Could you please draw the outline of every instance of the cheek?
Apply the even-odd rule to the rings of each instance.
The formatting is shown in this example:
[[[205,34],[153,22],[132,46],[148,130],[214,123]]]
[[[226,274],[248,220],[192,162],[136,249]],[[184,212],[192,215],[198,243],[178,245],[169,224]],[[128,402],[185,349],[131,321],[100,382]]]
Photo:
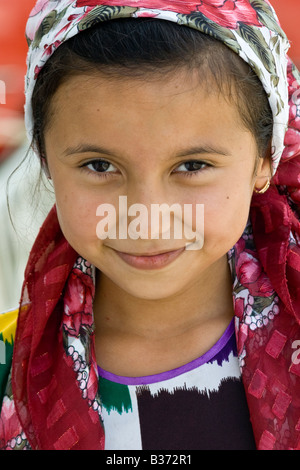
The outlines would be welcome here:
[[[91,198],[90,194],[86,194],[82,191],[72,191],[65,187],[63,191],[55,191],[56,197],[56,203],[59,223],[66,239],[67,239],[71,246],[79,251],[87,242],[91,242],[97,239],[96,234],[96,230],[97,220],[96,215],[97,201]]]
[[[217,251],[226,252],[231,249],[233,245],[237,242],[242,235],[248,220],[251,200],[251,194],[246,186],[237,191],[230,189],[222,191],[219,194],[215,193],[214,197],[206,201],[204,211],[204,243],[207,249],[211,249]]]

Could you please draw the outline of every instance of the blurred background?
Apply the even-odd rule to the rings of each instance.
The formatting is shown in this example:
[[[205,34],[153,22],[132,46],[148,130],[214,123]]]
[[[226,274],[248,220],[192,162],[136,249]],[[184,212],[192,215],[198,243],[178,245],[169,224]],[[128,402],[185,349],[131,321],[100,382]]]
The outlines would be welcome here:
[[[0,85],[5,84],[5,104],[0,93],[0,312],[17,307],[19,300],[24,270],[32,244],[44,219],[54,202],[53,192],[47,183],[38,186],[40,168],[37,159],[28,149],[29,145],[26,138],[23,121],[24,91],[24,78],[26,70],[26,60],[27,46],[24,34],[26,21],[30,11],[35,4],[37,0],[0,0]],[[299,21],[300,5],[299,0],[270,0],[277,12],[280,22],[291,42],[290,56],[300,69],[300,34]],[[10,211],[8,210],[7,197],[9,202]],[[7,182],[12,173],[8,187]],[[38,200],[38,204],[32,201]]]
[[[292,59],[300,69],[300,33],[299,22],[300,4],[299,0],[270,0],[270,2],[276,10],[278,16],[282,27],[286,33],[291,43],[291,48],[289,54]]]
[[[26,63],[27,45],[24,32],[27,19],[31,10],[35,4],[37,0],[0,0],[0,84],[5,84],[5,103],[3,103],[3,94],[0,95],[0,312],[17,307],[19,302],[25,267],[31,247],[39,229],[54,200],[53,194],[50,187],[38,186],[40,170],[38,160],[29,150],[29,144],[25,134],[23,114],[24,102],[24,78],[26,71]],[[9,209],[8,211],[7,196],[9,197]],[[13,172],[8,186],[7,182]]]

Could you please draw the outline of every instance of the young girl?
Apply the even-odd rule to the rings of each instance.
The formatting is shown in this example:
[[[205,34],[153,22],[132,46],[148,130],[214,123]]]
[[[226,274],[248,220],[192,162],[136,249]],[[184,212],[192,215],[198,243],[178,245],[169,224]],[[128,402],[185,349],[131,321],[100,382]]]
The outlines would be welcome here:
[[[286,55],[289,44],[268,1],[256,0],[182,2],[159,0],[155,1],[39,0],[26,25],[29,47],[26,89],[26,123],[28,134],[55,191],[56,203],[39,232],[28,262],[19,310],[2,316],[2,338],[6,355],[2,365],[0,439],[2,449],[300,449],[300,348],[299,167],[299,74]],[[180,237],[166,236],[161,224],[154,225],[151,211],[158,204],[177,208],[170,224],[189,228]],[[198,208],[204,207],[204,226],[197,224]],[[191,219],[178,211],[186,206],[193,209]]]

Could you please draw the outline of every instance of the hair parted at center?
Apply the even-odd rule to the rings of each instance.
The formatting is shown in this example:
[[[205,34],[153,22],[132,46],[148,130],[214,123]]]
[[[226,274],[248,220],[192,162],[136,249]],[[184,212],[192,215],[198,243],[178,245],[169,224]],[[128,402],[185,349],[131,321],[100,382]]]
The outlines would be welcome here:
[[[101,23],[81,32],[61,45],[47,62],[39,74],[32,98],[34,124],[33,145],[40,155],[45,157],[44,132],[51,119],[51,102],[58,88],[69,78],[83,74],[90,75],[98,72],[121,79],[130,78],[148,80],[160,78],[165,79],[167,75],[183,69],[199,72],[199,80],[211,87],[212,79],[222,94],[236,105],[243,125],[252,133],[256,141],[259,157],[264,157],[271,141],[273,128],[273,118],[267,95],[259,79],[251,67],[234,52],[218,40],[208,35],[192,29],[169,21],[152,18],[124,18]]]

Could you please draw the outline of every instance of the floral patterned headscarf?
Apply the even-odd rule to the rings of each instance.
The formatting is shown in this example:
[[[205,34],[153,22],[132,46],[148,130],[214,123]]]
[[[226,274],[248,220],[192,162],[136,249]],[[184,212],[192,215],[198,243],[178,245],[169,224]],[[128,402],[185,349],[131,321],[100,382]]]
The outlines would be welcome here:
[[[125,0],[39,0],[30,15],[26,33],[30,44],[26,82],[26,124],[29,138],[33,129],[31,97],[39,72],[54,52],[63,42],[98,23],[118,18],[154,17],[190,27],[216,38],[234,51],[251,66],[258,76],[268,96],[274,119],[272,150],[273,184],[264,195],[253,195],[249,222],[242,237],[228,254],[232,277],[235,326],[239,361],[257,449],[300,449],[300,361],[295,350],[300,339],[300,75],[287,56],[289,43],[269,2],[262,0]],[[101,401],[99,397],[94,341],[92,297],[94,292],[94,282],[89,273],[90,266],[76,254],[62,234],[54,207],[47,218],[32,249],[25,274],[15,341],[11,382],[4,400],[0,418],[0,448],[18,448],[49,449],[103,449],[105,435],[101,420]]]
[[[261,81],[268,95],[274,121],[272,151],[273,173],[277,169],[284,147],[284,139],[288,124],[289,114],[287,76],[287,53],[289,42],[279,25],[274,11],[268,2],[263,0],[200,0],[189,1],[173,0],[168,1],[160,0],[128,0],[124,2],[105,0],[101,2],[94,0],[39,0],[32,12],[27,25],[26,33],[30,46],[28,58],[28,71],[26,83],[26,125],[29,137],[32,133],[31,97],[39,71],[57,48],[68,39],[97,23],[117,18],[134,17],[132,18],[153,17],[174,22],[180,25],[185,25],[211,35],[222,42],[233,50],[254,69]]]

